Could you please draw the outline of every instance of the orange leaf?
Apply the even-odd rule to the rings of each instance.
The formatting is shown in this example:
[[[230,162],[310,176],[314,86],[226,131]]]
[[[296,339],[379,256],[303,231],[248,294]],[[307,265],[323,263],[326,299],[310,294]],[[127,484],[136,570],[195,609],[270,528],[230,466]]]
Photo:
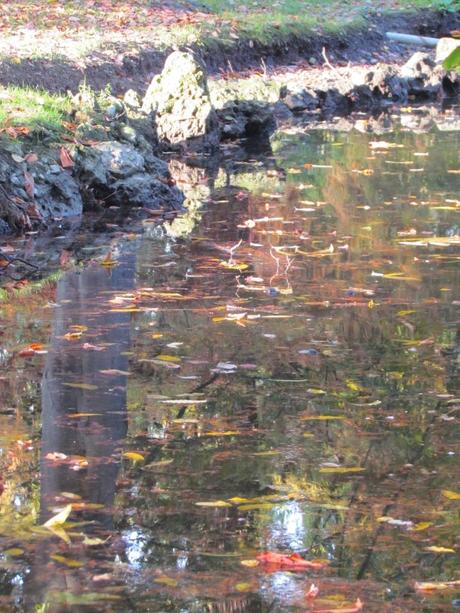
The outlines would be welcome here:
[[[298,554],[294,554],[290,555],[271,552],[267,552],[257,555],[256,559],[267,567],[269,571],[274,572],[272,571],[283,569],[294,571],[299,571],[307,569],[320,569],[327,565],[327,562],[319,560],[308,561],[304,559]]]
[[[60,152],[60,161],[63,168],[73,168],[74,166],[74,162],[71,157],[68,151],[65,147],[61,147]]]

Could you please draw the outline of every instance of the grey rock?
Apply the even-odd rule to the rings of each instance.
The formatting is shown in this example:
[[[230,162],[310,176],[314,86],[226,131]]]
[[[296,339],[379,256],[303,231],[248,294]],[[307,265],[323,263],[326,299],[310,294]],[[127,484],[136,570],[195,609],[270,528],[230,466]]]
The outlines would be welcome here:
[[[95,145],[94,147],[81,149],[77,157],[77,162],[78,172],[83,175],[87,183],[97,183],[101,185],[109,185],[112,181],[111,176],[118,178],[125,178],[140,172],[144,171],[144,157],[135,149],[130,145],[120,143],[116,141],[108,141]]]
[[[137,110],[141,108],[142,104],[141,98],[137,92],[132,89],[126,90],[123,100],[124,104],[132,109]]]
[[[426,98],[435,98],[441,90],[444,73],[442,67],[436,65],[429,53],[417,52],[400,68],[400,75],[406,80],[408,88],[409,95]]]
[[[147,113],[154,113],[156,129],[160,142],[168,146],[180,146],[184,148],[193,149],[211,148],[217,146],[219,139],[219,127],[216,113],[210,99],[206,72],[204,66],[190,53],[175,51],[167,57],[162,73],[153,79],[147,91],[143,101],[143,111]]]
[[[306,89],[301,89],[296,91],[288,91],[283,100],[283,101],[291,111],[295,112],[307,110],[313,110],[319,107],[318,95],[312,90]]]
[[[460,40],[448,37],[445,37],[440,39],[437,45],[436,50],[436,62],[441,63],[456,49],[460,46]]]
[[[0,236],[4,236],[12,233],[12,229],[8,223],[5,220],[1,219],[0,220]]]
[[[226,104],[223,109],[218,111],[218,116],[221,123],[222,136],[229,139],[252,137],[267,137],[276,129],[276,122],[272,105],[255,101],[234,101]]]
[[[367,73],[364,78],[365,84],[369,86],[375,96],[382,100],[403,102],[407,102],[408,94],[408,86],[406,80],[399,75],[397,69],[392,66],[384,64],[378,64],[376,67]]]
[[[112,202],[122,205],[128,204],[153,209],[159,209],[180,210],[184,199],[183,195],[176,187],[167,185],[166,183],[153,176],[145,174],[136,174],[127,178],[116,181],[111,187],[114,191]]]

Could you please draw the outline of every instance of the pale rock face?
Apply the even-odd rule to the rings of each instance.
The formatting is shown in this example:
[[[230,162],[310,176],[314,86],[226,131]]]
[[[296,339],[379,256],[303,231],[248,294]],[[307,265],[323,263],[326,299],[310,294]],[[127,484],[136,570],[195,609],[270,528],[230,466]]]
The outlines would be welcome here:
[[[436,50],[436,62],[439,63],[443,62],[456,48],[460,47],[460,39],[456,39],[448,37],[445,37],[440,39],[437,45]]]
[[[217,145],[219,138],[218,120],[210,99],[205,69],[201,64],[192,54],[176,51],[168,56],[162,73],[153,79],[143,100],[143,112],[148,113],[154,113],[156,129],[160,142],[171,145],[181,145],[192,148],[213,147]]]

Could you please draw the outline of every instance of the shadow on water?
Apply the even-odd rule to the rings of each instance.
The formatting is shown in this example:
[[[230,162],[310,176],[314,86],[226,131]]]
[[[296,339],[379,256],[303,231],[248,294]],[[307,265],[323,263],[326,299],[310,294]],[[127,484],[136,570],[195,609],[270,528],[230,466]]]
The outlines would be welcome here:
[[[120,265],[113,269],[94,265],[78,271],[67,272],[58,282],[56,290],[56,308],[42,382],[42,425],[40,471],[40,523],[47,521],[65,501],[83,509],[78,519],[89,524],[89,536],[110,538],[113,527],[113,508],[116,484],[121,462],[121,448],[127,432],[127,392],[128,356],[131,339],[130,314],[107,310],[106,304],[117,293],[133,290],[135,280],[136,254],[132,248],[125,248],[119,257]],[[62,543],[56,535],[52,541],[46,539],[38,545],[30,573],[26,581],[26,608],[31,611],[34,604],[47,602],[47,593],[54,591],[63,594],[69,589],[78,593],[92,584],[85,572],[80,574],[63,567],[49,575],[49,562],[50,550],[59,555]],[[79,338],[86,329],[92,329],[87,341],[82,345]],[[63,611],[72,604],[63,602]]]

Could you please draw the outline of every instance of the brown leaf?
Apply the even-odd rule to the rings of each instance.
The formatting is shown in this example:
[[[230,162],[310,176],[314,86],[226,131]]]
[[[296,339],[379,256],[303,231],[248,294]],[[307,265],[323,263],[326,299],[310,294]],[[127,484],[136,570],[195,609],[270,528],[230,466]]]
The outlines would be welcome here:
[[[34,187],[35,189],[34,179],[30,172],[29,172],[25,170],[24,172],[25,186],[25,190],[28,196],[33,200],[34,198]]]
[[[68,151],[65,147],[61,147],[60,152],[60,161],[63,168],[73,168],[75,164],[71,157],[69,152]]]
[[[30,152],[24,158],[24,159],[27,163],[32,164],[38,161],[38,156],[36,153]]]

